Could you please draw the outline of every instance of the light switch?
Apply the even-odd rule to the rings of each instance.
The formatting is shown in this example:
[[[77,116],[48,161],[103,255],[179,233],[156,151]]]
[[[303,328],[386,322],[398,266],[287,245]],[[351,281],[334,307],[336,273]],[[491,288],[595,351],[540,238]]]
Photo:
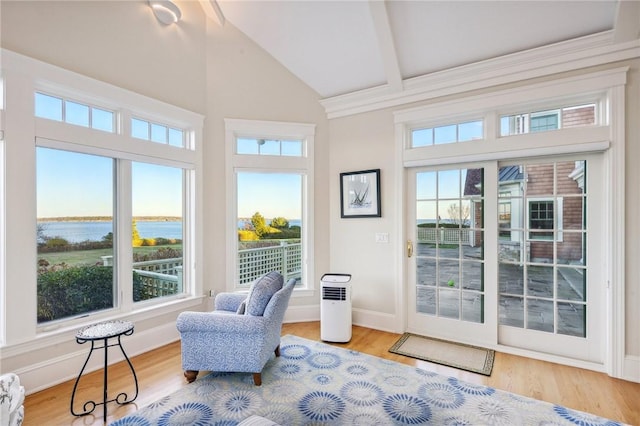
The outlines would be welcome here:
[[[375,235],[375,239],[376,243],[388,243],[389,241],[389,234],[387,233],[376,233]]]

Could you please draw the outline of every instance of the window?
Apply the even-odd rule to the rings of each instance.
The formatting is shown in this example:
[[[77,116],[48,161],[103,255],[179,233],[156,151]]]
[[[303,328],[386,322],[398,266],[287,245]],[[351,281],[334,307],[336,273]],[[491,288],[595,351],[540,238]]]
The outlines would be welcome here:
[[[239,171],[237,175],[238,246],[238,285],[243,286],[248,285],[262,275],[272,270],[277,270],[282,273],[286,281],[291,278],[301,281],[302,275],[302,237],[305,224],[302,220],[303,206],[302,202],[304,175],[299,173],[250,172]]]
[[[75,137],[74,128],[82,127],[114,133],[116,112],[61,97],[36,92],[35,117],[69,124],[66,130],[72,142],[36,137],[37,201],[37,240],[38,262],[37,268],[38,324],[45,325],[55,321],[67,320],[117,309],[134,310],[134,304],[147,304],[178,297],[194,290],[188,252],[182,244],[192,238],[193,229],[185,229],[184,225],[191,201],[187,198],[195,164],[190,152],[175,156],[175,151],[156,151],[153,156],[145,158],[145,149],[129,142],[131,152],[106,149],[85,136]],[[131,135],[165,145],[183,146],[187,133],[183,130],[131,117]],[[119,111],[124,117],[128,116],[128,111]]]
[[[227,244],[234,255],[233,267],[228,270],[229,280],[233,284],[232,289],[247,289],[252,281],[271,270],[276,270],[283,274],[285,281],[294,278],[297,282],[297,291],[313,288],[313,221],[309,212],[313,210],[313,160],[312,156],[315,125],[226,119],[227,144],[233,148],[228,150],[227,169],[231,186],[229,190],[236,200],[229,210],[230,237]]]
[[[303,141],[297,140],[280,140],[260,139],[238,138],[236,144],[237,154],[254,155],[290,156],[297,157],[303,157]]]
[[[183,253],[183,171],[179,168],[140,162],[132,162],[132,232],[133,302],[139,302],[151,299],[180,294],[184,292],[183,271],[184,258]]]
[[[112,133],[115,132],[115,112],[59,97],[53,96],[38,92],[35,92],[35,115],[38,117],[83,127],[89,127],[93,129]]]
[[[37,308],[38,324],[81,315],[115,307],[116,284],[113,259],[114,251],[113,239],[114,231],[114,160],[110,158],[41,147],[37,147],[37,250],[38,254],[37,275]]]
[[[596,104],[588,104],[567,107],[559,109],[532,112],[501,116],[500,123],[501,128],[500,135],[505,136],[537,132],[553,130],[564,128],[588,126],[596,124]]]
[[[553,238],[554,218],[554,204],[552,200],[545,200],[543,201],[529,201],[529,229],[532,230],[529,235],[529,239],[549,239]],[[550,230],[547,232],[542,230]]]
[[[499,252],[501,324],[516,327],[582,337],[586,336],[586,289],[587,269],[585,249],[587,237],[586,220],[587,196],[584,179],[579,179],[578,175],[586,169],[587,162],[582,160],[539,163],[504,167],[500,170],[514,167],[523,171],[520,191],[510,193],[509,197],[501,197],[501,202],[509,202],[513,211],[520,208],[522,200],[526,200],[527,220],[523,222],[514,221],[506,230],[511,238],[501,238]],[[550,197],[536,197],[544,193]],[[524,232],[528,237],[526,241],[522,238]]]
[[[170,127],[170,126],[159,124],[136,118],[131,118],[131,136],[135,138],[145,140],[177,147],[185,147],[185,136],[183,130]]]
[[[457,169],[423,172],[416,173],[417,258],[417,264],[420,271],[416,289],[416,311],[424,314],[478,323],[484,323],[484,226],[482,213],[484,204],[484,169]]]
[[[413,129],[411,132],[411,147],[414,148],[435,145],[454,143],[482,139],[483,137],[483,120],[477,120],[462,123],[435,127]]]

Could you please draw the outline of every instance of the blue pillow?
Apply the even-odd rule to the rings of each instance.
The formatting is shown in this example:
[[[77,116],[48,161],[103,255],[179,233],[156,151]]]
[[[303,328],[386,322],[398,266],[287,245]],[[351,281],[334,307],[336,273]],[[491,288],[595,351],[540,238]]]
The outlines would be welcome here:
[[[283,287],[283,277],[278,271],[272,271],[259,278],[251,285],[248,296],[246,300],[245,315],[262,316],[267,305],[273,295]]]

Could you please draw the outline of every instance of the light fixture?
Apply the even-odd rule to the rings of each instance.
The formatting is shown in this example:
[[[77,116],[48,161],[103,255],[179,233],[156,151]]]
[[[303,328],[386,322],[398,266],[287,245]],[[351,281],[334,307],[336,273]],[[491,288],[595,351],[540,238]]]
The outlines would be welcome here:
[[[158,20],[159,21],[164,24],[167,25],[178,22],[181,17],[181,12],[177,5],[175,5],[172,1],[168,0],[149,0],[149,4]]]

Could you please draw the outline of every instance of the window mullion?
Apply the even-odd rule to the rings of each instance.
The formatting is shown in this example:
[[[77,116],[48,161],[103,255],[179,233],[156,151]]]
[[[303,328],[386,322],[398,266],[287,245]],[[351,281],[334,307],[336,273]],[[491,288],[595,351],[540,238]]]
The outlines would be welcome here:
[[[116,277],[116,290],[115,294],[117,299],[115,306],[119,306],[122,311],[128,312],[133,310],[133,298],[132,271],[133,267],[132,228],[132,162],[128,160],[116,160],[116,169],[114,186],[115,190],[114,199],[116,216],[115,220],[116,226],[116,245],[115,256],[116,260],[115,264],[117,272]]]

